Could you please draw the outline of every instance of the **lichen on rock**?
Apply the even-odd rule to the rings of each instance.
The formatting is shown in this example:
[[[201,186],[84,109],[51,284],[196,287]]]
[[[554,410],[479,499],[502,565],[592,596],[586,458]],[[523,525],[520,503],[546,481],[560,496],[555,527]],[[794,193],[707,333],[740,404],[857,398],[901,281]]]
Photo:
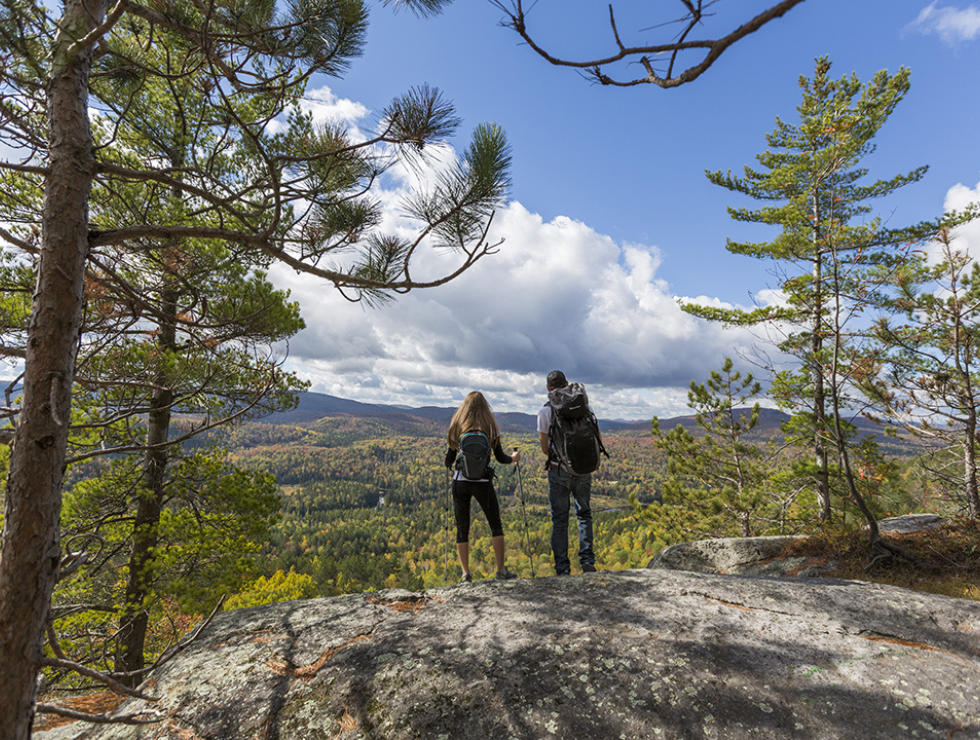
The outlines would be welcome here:
[[[739,740],[789,738],[974,740],[980,737],[980,615],[974,602],[870,584],[824,579],[754,578],[662,570],[637,570],[477,584],[418,593],[386,592],[286,603],[222,613],[195,644],[150,677],[166,721],[152,726],[93,726],[79,722],[36,735],[37,740],[112,740],[206,738],[210,740],[371,740],[523,738],[675,738]],[[138,703],[130,700],[119,711],[132,710]]]

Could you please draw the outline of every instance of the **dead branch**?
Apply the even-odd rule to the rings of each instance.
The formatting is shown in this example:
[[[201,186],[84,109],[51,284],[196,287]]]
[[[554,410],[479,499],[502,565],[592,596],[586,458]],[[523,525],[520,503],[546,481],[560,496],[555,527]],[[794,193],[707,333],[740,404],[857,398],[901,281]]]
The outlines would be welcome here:
[[[686,8],[686,15],[676,21],[686,27],[674,40],[657,44],[629,46],[623,43],[615,19],[612,5],[609,6],[609,20],[615,51],[601,58],[586,60],[574,60],[556,56],[538,45],[527,28],[527,14],[536,4],[525,10],[522,0],[490,0],[507,15],[501,24],[512,29],[540,56],[555,66],[564,66],[579,69],[587,78],[604,85],[628,87],[643,84],[653,84],[664,89],[676,87],[695,80],[713,64],[723,52],[738,41],[760,29],[767,23],[782,16],[804,0],[782,0],[724,36],[713,39],[689,40],[687,34],[704,19],[703,0],[679,0]],[[608,65],[631,61],[638,62],[645,73],[631,78],[614,79],[603,71]],[[675,74],[673,68],[679,52],[703,52],[702,60]],[[669,55],[669,67],[663,75],[656,73],[650,61],[650,55]]]
[[[120,683],[110,674],[92,669],[80,663],[64,658],[55,658],[43,657],[40,662],[41,666],[65,669],[100,682],[104,684],[117,694],[129,696],[151,702],[156,701],[156,698],[146,695],[135,689],[131,689]],[[54,636],[53,631],[49,633],[49,638]]]
[[[165,715],[158,709],[145,709],[121,715],[103,714],[90,714],[76,711],[54,705],[44,704],[36,704],[37,713],[51,714],[92,723],[103,724],[128,724],[135,725],[150,724],[162,721]]]

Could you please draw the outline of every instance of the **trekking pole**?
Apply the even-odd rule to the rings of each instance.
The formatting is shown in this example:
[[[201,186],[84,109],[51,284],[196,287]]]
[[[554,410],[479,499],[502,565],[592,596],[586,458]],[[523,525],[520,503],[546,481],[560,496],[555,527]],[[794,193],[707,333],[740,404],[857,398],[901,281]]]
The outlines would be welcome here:
[[[447,467],[446,481],[447,479],[445,510],[445,523],[446,527],[444,549],[444,585],[448,585],[449,540],[450,536],[450,523],[449,519],[450,515],[451,489],[451,478],[450,469]]]
[[[516,463],[518,475],[522,511],[525,533],[526,548],[530,562],[531,572],[531,577],[535,578],[533,555],[530,545],[529,530],[525,504],[525,497],[523,487],[521,468],[520,462]],[[515,451],[518,449],[515,446]]]

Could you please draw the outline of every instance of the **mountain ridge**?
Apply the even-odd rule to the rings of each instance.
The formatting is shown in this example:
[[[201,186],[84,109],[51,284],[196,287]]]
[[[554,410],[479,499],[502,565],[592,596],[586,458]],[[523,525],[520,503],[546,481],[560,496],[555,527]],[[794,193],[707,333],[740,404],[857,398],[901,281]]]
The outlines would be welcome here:
[[[260,423],[306,425],[324,417],[342,415],[356,417],[395,419],[410,417],[426,419],[445,425],[449,423],[456,408],[432,406],[410,407],[366,403],[315,392],[299,393],[299,404],[295,409],[271,414],[261,419]],[[534,432],[536,428],[536,415],[519,412],[499,412],[495,415],[502,429],[506,431]],[[643,420],[599,419],[600,427],[619,432],[649,432],[652,418]],[[761,412],[761,426],[765,429],[771,428],[777,431],[781,422],[789,418],[787,414],[777,410],[763,408]],[[696,426],[693,414],[668,418],[659,420],[663,429],[670,429],[680,424],[691,430]]]

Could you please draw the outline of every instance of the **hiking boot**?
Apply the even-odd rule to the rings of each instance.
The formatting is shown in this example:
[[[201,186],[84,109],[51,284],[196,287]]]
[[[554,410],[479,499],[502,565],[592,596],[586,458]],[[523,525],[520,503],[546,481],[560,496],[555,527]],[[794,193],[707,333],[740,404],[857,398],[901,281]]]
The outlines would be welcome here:
[[[505,580],[514,579],[518,577],[515,573],[511,572],[505,567],[504,571],[496,573],[496,580]]]
[[[468,573],[462,575],[462,577],[460,581],[460,585],[465,584],[472,583],[472,575]]]
[[[587,564],[582,566],[582,573],[589,573],[596,572],[596,567],[592,564]]]
[[[561,572],[556,572],[556,576],[560,577],[563,576],[568,576],[570,575],[570,571],[559,571]]]

